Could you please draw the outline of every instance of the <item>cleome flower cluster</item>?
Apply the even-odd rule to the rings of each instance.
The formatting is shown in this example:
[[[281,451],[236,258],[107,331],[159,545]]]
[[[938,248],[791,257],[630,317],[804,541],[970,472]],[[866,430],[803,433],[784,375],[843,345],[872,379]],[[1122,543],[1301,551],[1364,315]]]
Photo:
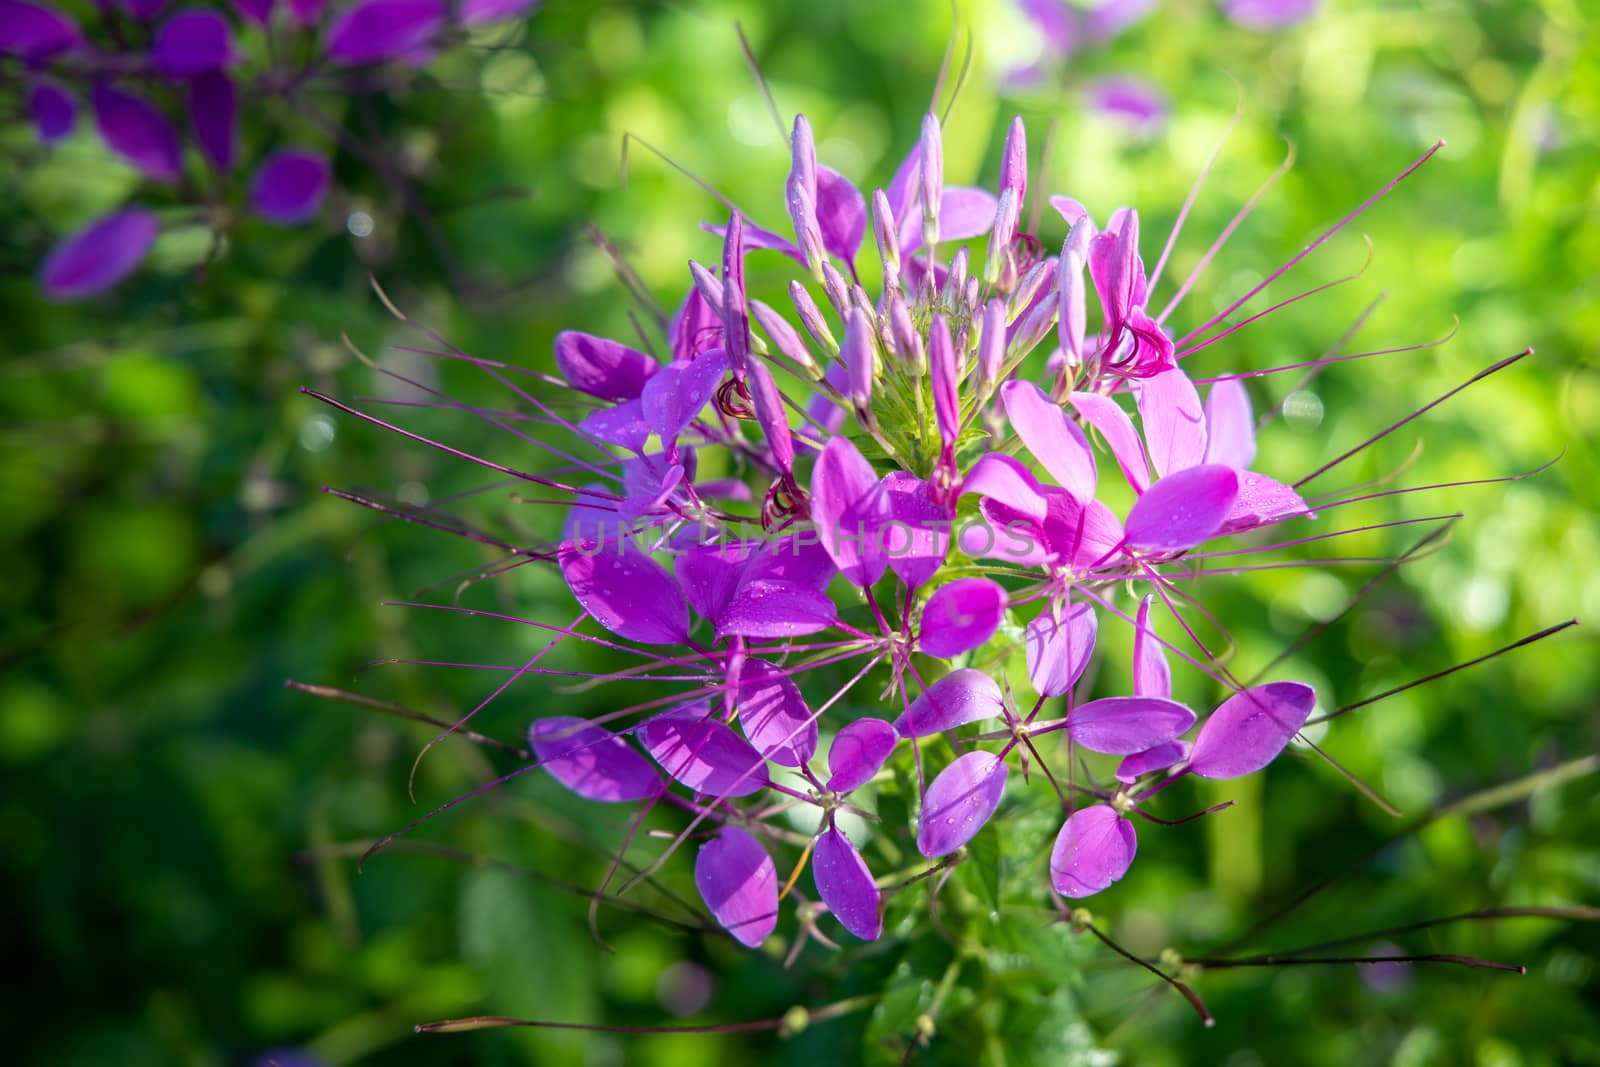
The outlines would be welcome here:
[[[724,239],[720,270],[690,263],[691,284],[670,327],[665,360],[613,339],[566,331],[555,340],[556,385],[584,414],[513,385],[550,433],[530,434],[482,412],[580,477],[536,476],[478,459],[488,467],[572,495],[559,545],[512,552],[556,564],[580,610],[571,625],[533,624],[570,639],[637,656],[637,665],[598,679],[656,679],[669,695],[593,718],[542,716],[529,727],[532,764],[589,801],[638,806],[630,841],[657,804],[681,809],[688,823],[646,873],[683,846],[695,846],[694,880],[714,919],[745,946],[760,946],[791,904],[803,943],[828,915],[857,939],[880,938],[894,876],[873,872],[858,841],[874,783],[902,774],[921,800],[912,827],[877,823],[879,833],[909,837],[930,875],[956,864],[1012,793],[1051,789],[1062,813],[1048,864],[1048,891],[1060,898],[1089,898],[1126,876],[1137,852],[1134,817],[1171,825],[1149,809],[1160,792],[1186,776],[1230,780],[1266,768],[1305,725],[1318,700],[1312,686],[1288,678],[1246,686],[1232,677],[1189,625],[1191,597],[1175,587],[1186,557],[1208,542],[1315,515],[1294,488],[1258,471],[1251,399],[1237,376],[1217,375],[1203,396],[1182,362],[1268,312],[1231,322],[1238,310],[1383,194],[1377,194],[1266,280],[1181,337],[1166,322],[1195,276],[1162,308],[1151,301],[1178,233],[1147,272],[1137,211],[1124,207],[1100,221],[1067,196],[1047,197],[1068,232],[1057,254],[1020,224],[1030,182],[1024,123],[1012,121],[994,189],[946,186],[940,122],[930,114],[891,183],[870,196],[818,160],[806,118],[795,119],[784,199],[794,237],[758,228],[737,212],[711,230]],[[1101,626],[1128,627],[1133,655],[1115,695],[1081,699]],[[785,256],[797,266],[784,311],[747,295],[746,258]],[[1197,709],[1173,699],[1173,669],[1196,670],[1227,698]],[[1083,752],[1121,757],[1103,783],[1077,770]],[[814,811],[816,832],[797,836],[788,817],[799,807]],[[816,896],[796,888],[808,864]]]
[[[276,226],[294,226],[317,218],[333,177],[327,153],[319,146],[281,145],[253,154],[241,144],[242,118],[280,108],[305,116],[320,103],[356,92],[392,89],[378,76],[423,67],[463,29],[522,15],[533,0],[367,0],[332,7],[327,0],[236,0],[231,4],[170,5],[166,0],[123,0],[100,3],[88,33],[71,14],[40,0],[0,0],[0,89],[17,89],[40,142],[51,147],[73,135],[85,104],[104,147],[150,182],[194,193],[185,145],[193,146],[210,184],[226,193],[237,170],[251,164],[247,191],[251,212]],[[147,207],[127,206],[92,221],[61,241],[40,266],[39,287],[52,300],[80,300],[116,285],[143,261],[160,232],[160,218]]]

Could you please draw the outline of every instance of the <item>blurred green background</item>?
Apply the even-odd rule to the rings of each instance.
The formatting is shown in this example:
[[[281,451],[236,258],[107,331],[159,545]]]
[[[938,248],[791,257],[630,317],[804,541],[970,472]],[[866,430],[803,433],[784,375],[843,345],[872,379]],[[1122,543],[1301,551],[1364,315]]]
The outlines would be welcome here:
[[[561,328],[627,337],[632,299],[583,227],[597,226],[668,309],[684,294],[686,260],[719,254],[698,223],[723,211],[691,182],[635,145],[621,180],[622,133],[639,135],[778,230],[788,158],[738,46],[740,22],[783,112],[809,115],[823,160],[869,188],[884,184],[914,137],[951,35],[973,34],[974,62],[945,135],[948,180],[992,184],[1006,120],[1028,117],[1035,161],[1054,122],[1045,183],[1104,214],[1126,202],[1142,210],[1149,259],[1238,100],[1244,114],[1198,200],[1173,264],[1180,278],[1294,142],[1298,160],[1219,256],[1174,322],[1182,331],[1262,277],[1442,136],[1439,157],[1270,293],[1276,299],[1349,273],[1376,249],[1363,278],[1280,313],[1197,358],[1197,376],[1315,359],[1385,293],[1348,351],[1395,347],[1459,331],[1449,345],[1338,365],[1300,393],[1263,440],[1262,470],[1292,479],[1526,344],[1538,350],[1324,479],[1328,490],[1390,475],[1406,486],[1503,476],[1562,459],[1529,480],[1398,498],[1331,522],[1466,512],[1449,543],[1389,581],[1290,660],[1333,708],[1569,618],[1600,619],[1600,453],[1600,13],[1581,0],[1330,0],[1311,22],[1270,35],[1230,25],[1204,0],[1175,0],[1050,84],[1010,97],[995,87],[1038,43],[1014,8],[994,2],[936,3],[633,4],[550,0],[512,44],[485,41],[427,72],[419,92],[381,115],[387,134],[411,153],[442,247],[352,160],[338,161],[346,193],[319,229],[241,231],[201,279],[194,235],[166,236],[153,262],[112,295],[82,305],[46,305],[32,289],[31,266],[52,235],[92,215],[131,181],[81,136],[55,163],[32,161],[20,126],[6,129],[0,385],[0,532],[12,560],[0,589],[0,870],[12,980],[0,1011],[15,1063],[244,1065],[267,1049],[301,1048],[325,1064],[893,1062],[950,957],[924,942],[903,953],[808,954],[796,968],[639,914],[603,910],[607,955],[587,935],[584,900],[521,871],[595,885],[619,822],[533,774],[471,801],[357,873],[351,851],[517,763],[514,758],[451,741],[421,760],[413,805],[406,776],[432,728],[285,688],[292,678],[455,719],[501,682],[485,672],[364,663],[402,658],[521,664],[540,641],[508,623],[381,606],[396,599],[450,602],[459,581],[494,558],[460,540],[321,494],[325,484],[419,506],[474,489],[456,508],[532,540],[559,521],[459,462],[330,410],[297,392],[413,400],[351,356],[339,339],[468,403],[511,405],[503,388],[469,368],[388,347],[420,343],[371,296],[369,269],[407,313],[473,354],[544,369]],[[1290,760],[1224,794],[1247,802],[1224,818],[1145,838],[1133,876],[1091,903],[1135,951],[1203,953],[1331,875],[1352,872],[1250,948],[1287,948],[1485,906],[1600,904],[1600,793],[1592,776],[1469,816],[1445,817],[1361,863],[1383,841],[1449,800],[1596,752],[1599,655],[1586,627],[1334,722],[1321,743],[1408,814],[1389,818],[1318,762]],[[1505,1065],[1600,1063],[1596,929],[1560,922],[1471,923],[1398,939],[1412,952],[1463,952],[1528,964],[1527,977],[1425,967],[1367,982],[1351,967],[1212,972],[1195,980],[1219,1024],[1206,1031],[1176,995],[1036,913],[994,931],[1022,983],[959,984],[948,1023],[914,1062]],[[1240,638],[1240,664],[1257,665],[1343,607],[1375,565],[1220,579],[1210,604]],[[702,1022],[762,1019],[858,993],[885,993],[880,1006],[794,1037],[631,1037],[511,1031],[413,1037],[413,1023],[475,1013],[608,1023],[669,1022],[710,981]],[[1150,77],[1175,104],[1166,130],[1141,139],[1080,108],[1073,85],[1109,71]],[[495,701],[473,726],[514,743],[534,715],[594,713],[620,697],[524,684]],[[541,462],[531,448],[467,415],[387,408],[409,425],[517,466]],[[569,609],[560,582],[526,568],[461,595],[552,621]],[[752,257],[753,288],[775,302],[789,272],[776,258]],[[1342,546],[1346,555],[1396,554],[1416,537],[1403,531]],[[1293,375],[1256,382],[1258,408],[1285,399]],[[371,237],[352,237],[342,218],[360,209],[378,220]],[[669,866],[669,882],[692,895],[687,862]]]

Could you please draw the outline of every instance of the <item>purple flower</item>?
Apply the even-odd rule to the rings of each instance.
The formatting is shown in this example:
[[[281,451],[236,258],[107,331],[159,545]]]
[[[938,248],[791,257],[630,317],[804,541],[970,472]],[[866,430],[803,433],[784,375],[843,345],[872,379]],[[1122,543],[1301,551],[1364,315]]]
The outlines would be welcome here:
[[[28,104],[41,143],[52,144],[69,136],[76,125],[77,104],[73,96],[65,89],[53,82],[41,80],[34,84],[29,93]]]
[[[176,132],[160,111],[140,98],[101,83],[94,86],[91,99],[98,131],[109,148],[146,176],[156,181],[174,183],[181,177],[182,166],[181,149]]]
[[[50,252],[40,267],[39,287],[50,299],[61,301],[79,300],[106,290],[131,273],[145,257],[159,233],[159,223],[153,213],[138,209],[125,209],[98,219],[70,235]]]
[[[308,221],[317,215],[328,188],[331,173],[327,161],[316,153],[298,149],[283,149],[264,159],[253,176],[250,190],[252,205],[258,216],[277,225],[294,225]]]
[[[1278,29],[1310,17],[1315,11],[1321,0],[1220,0],[1220,6],[1228,18],[1241,25],[1255,29]]]
[[[396,58],[429,42],[444,23],[445,7],[442,0],[361,0],[336,16],[324,35],[324,49],[327,55],[338,62],[351,65],[374,63]]]
[[[150,57],[152,65],[162,73],[174,78],[188,78],[218,70],[229,62],[232,54],[231,31],[227,20],[217,11],[206,8],[190,8],[166,19],[157,31]]]
[[[770,856],[754,836],[737,826],[726,825],[716,837],[700,848],[695,865],[695,881],[700,894],[717,921],[745,946],[755,949],[775,929],[778,918],[778,890],[776,868]]]
[[[76,47],[81,42],[81,32],[71,16],[51,6],[24,0],[0,0],[0,54],[17,55],[29,60],[40,60],[62,51]]]

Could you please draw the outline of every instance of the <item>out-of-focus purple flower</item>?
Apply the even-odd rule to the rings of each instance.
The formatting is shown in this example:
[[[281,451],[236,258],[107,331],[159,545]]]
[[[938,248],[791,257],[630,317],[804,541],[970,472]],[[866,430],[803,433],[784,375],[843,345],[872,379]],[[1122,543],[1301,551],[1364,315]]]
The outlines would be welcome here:
[[[231,29],[227,20],[217,11],[207,8],[189,8],[165,20],[157,31],[150,57],[152,65],[162,73],[174,78],[188,78],[218,70],[229,62],[232,54]]]
[[[100,82],[93,88],[91,99],[98,131],[108,147],[149,178],[159,181],[176,183],[181,176],[182,158],[180,142],[174,129],[160,111],[146,101]]]
[[[362,0],[335,17],[324,36],[324,51],[334,61],[349,65],[372,63],[391,59],[428,43],[444,21],[445,7],[442,0]]]
[[[69,91],[52,81],[40,80],[33,85],[29,92],[28,105],[39,139],[46,144],[52,144],[65,138],[71,134],[76,125],[77,103]]]
[[[287,0],[287,4],[292,20],[301,27],[308,27],[318,22],[327,6],[329,0]]]
[[[1164,95],[1148,82],[1128,77],[1108,77],[1095,80],[1086,89],[1087,103],[1096,111],[1115,120],[1131,134],[1140,137],[1149,137],[1158,132],[1166,121],[1169,105]]]
[[[37,60],[74,47],[81,41],[81,33],[75,20],[68,14],[50,6],[25,0],[0,0],[0,53],[18,55],[30,60]]]
[[[1320,4],[1321,0],[1220,0],[1221,7],[1226,16],[1238,24],[1255,29],[1278,29],[1310,17]]]
[[[81,299],[106,290],[131,273],[145,257],[159,233],[159,223],[154,213],[139,209],[125,209],[100,218],[68,236],[49,253],[39,270],[39,287],[51,300],[66,301]]]
[[[463,0],[457,11],[457,17],[462,24],[469,26],[488,24],[507,20],[521,16],[534,7],[538,0]]]
[[[230,4],[239,15],[249,21],[263,27],[269,24],[275,0],[230,0]]]
[[[189,84],[188,110],[196,141],[205,157],[219,170],[227,171],[232,169],[236,160],[238,119],[237,93],[234,81],[222,72],[214,72],[192,79]]]
[[[147,21],[155,16],[166,4],[167,0],[120,0],[121,6],[133,17],[141,21]]]
[[[328,163],[321,155],[302,149],[283,149],[262,160],[251,183],[251,201],[256,214],[267,221],[280,225],[293,225],[307,221],[316,216],[326,195],[331,175]]]

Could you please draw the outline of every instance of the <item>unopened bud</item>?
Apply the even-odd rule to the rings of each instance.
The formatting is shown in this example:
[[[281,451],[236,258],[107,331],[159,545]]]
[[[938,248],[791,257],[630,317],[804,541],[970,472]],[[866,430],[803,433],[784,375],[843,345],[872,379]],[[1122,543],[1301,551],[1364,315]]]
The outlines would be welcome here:
[[[833,336],[821,312],[809,293],[799,281],[790,281],[789,293],[802,325],[816,344],[832,355],[839,355],[840,346]]]
[[[1011,259],[1011,247],[1015,237],[1019,211],[1019,202],[1013,189],[1004,188],[998,202],[995,219],[990,235],[984,273],[984,281],[990,285],[996,284],[1006,269]]]
[[[791,137],[791,153],[792,157],[791,180],[797,179],[801,188],[815,201],[817,185],[816,157],[813,135],[808,121],[803,114],[796,114]]]
[[[814,194],[808,192],[797,176],[791,175],[786,185],[786,198],[789,214],[795,230],[796,238],[809,270],[816,275],[827,258],[816,210]]]
[[[919,144],[920,164],[920,184],[923,206],[922,230],[924,243],[931,248],[939,242],[939,213],[943,190],[943,170],[942,137],[937,118],[930,112],[923,117],[922,134]]]
[[[844,343],[841,352],[847,375],[847,395],[862,426],[873,427],[871,401],[876,364],[875,342],[872,325],[865,313],[858,309],[853,309],[847,318]]]
[[[848,283],[832,264],[825,261],[821,265],[821,278],[825,291],[836,311],[843,317],[848,317],[850,302]]]
[[[758,300],[751,299],[750,310],[758,325],[777,351],[801,367],[813,378],[819,377],[820,370],[806,345],[786,319],[769,306]]]
[[[875,238],[882,262],[885,286],[897,286],[901,267],[900,251],[895,216],[883,189],[877,189],[873,196],[873,221]]]
[[[1025,126],[1020,116],[1015,116],[1012,121],[1003,150],[1000,172],[1000,185],[1002,196],[1008,191],[1012,192],[1019,206],[1025,201],[1027,189],[1027,152]]]
[[[888,316],[893,346],[902,363],[912,374],[920,376],[927,367],[922,339],[913,326],[908,306],[902,294],[896,291],[889,300]]]
[[[985,392],[991,392],[995,387],[1005,362],[1007,317],[1005,302],[995,297],[985,307],[977,349],[977,359],[981,385]]]
[[[705,301],[720,318],[723,312],[724,298],[724,286],[708,268],[692,260],[688,264],[694,286]]]
[[[936,419],[942,442],[948,445],[955,441],[959,423],[958,392],[959,371],[954,343],[946,316],[936,313],[930,328],[928,352],[929,373]]]
[[[1024,274],[1010,294],[1007,309],[1008,322],[1014,322],[1036,302],[1045,286],[1055,283],[1056,265],[1055,260],[1046,260],[1034,265]]]

